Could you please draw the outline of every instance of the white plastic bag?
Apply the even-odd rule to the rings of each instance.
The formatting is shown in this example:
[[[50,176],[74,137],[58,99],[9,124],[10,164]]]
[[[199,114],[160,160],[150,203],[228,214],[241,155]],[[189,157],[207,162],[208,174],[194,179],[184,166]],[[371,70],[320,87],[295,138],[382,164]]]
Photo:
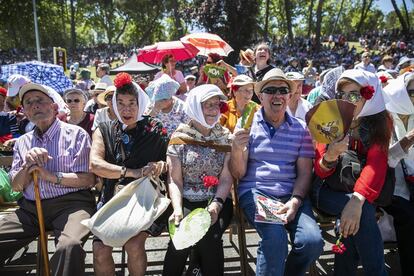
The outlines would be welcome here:
[[[396,242],[396,235],[394,226],[393,221],[393,217],[387,213],[384,209],[380,208],[381,212],[383,213],[377,221],[378,225],[382,238],[384,242]]]
[[[147,230],[153,223],[167,208],[170,203],[170,199],[160,193],[158,188],[155,189],[149,177],[145,177],[134,181],[126,186],[92,216],[90,219],[84,220],[81,223],[90,229],[92,233],[102,240],[105,245],[113,247],[121,247],[131,238],[137,235],[139,232]]]

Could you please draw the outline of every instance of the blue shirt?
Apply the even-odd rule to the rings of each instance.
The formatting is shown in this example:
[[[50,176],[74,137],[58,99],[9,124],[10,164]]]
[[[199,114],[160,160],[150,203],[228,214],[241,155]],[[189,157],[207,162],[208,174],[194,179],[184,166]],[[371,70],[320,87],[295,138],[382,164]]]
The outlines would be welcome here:
[[[296,162],[299,157],[310,158],[314,158],[314,149],[312,143],[311,137],[304,122],[293,117],[285,113],[285,120],[278,128],[270,129],[264,118],[264,110],[262,107],[254,116],[250,133],[249,148],[249,153],[246,174],[239,182],[238,192],[240,197],[252,188],[256,188],[266,194],[278,197],[286,196],[292,193],[297,174],[296,169]],[[274,135],[271,134],[274,130]]]

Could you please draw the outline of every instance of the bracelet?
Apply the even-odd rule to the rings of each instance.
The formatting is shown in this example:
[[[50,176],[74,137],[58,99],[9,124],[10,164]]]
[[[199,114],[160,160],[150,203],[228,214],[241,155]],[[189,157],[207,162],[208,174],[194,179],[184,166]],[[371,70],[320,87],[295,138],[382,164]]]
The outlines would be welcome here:
[[[322,162],[322,165],[328,169],[332,169],[335,168],[338,162],[338,159],[337,159],[334,161],[328,161],[325,159],[325,155],[324,155],[321,162]]]
[[[124,179],[126,175],[127,170],[128,169],[124,166],[121,167],[120,180],[123,180]]]
[[[222,206],[224,204],[224,200],[223,199],[219,197],[215,197],[212,201],[212,202],[216,202],[221,204]]]

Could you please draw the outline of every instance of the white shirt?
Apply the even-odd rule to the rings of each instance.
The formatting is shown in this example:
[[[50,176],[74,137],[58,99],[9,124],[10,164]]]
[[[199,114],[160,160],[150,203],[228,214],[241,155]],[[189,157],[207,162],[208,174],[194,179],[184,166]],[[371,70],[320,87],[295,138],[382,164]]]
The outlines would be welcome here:
[[[394,124],[394,129],[397,136],[396,139],[393,136],[392,141],[392,145],[389,150],[388,159],[388,163],[390,167],[395,167],[395,171],[396,183],[395,187],[394,194],[395,195],[402,197],[408,200],[410,199],[410,193],[407,186],[400,161],[403,157],[409,174],[412,175],[414,174],[414,149],[411,147],[407,153],[402,149],[400,144],[396,140],[400,140],[405,136],[407,132],[402,121],[397,114],[391,113],[393,118]],[[408,131],[414,129],[414,114],[409,116],[408,125]]]
[[[104,83],[108,84],[107,85],[107,86],[111,86],[113,85],[113,81],[112,80],[109,76],[110,75],[104,75],[99,81],[99,82]]]
[[[358,64],[356,64],[354,69],[360,69],[374,73],[376,73],[376,71],[375,66],[371,63],[366,66],[365,66],[363,62],[362,62]]]
[[[295,117],[303,120],[304,122],[305,120],[305,116],[308,111],[313,107],[311,103],[306,100],[307,99],[300,98],[298,102],[298,103],[295,114],[292,114],[292,113],[289,107],[287,109],[288,114],[293,117]]]
[[[95,114],[94,119],[93,125],[91,129],[93,131],[97,128],[100,123],[105,122],[110,122],[111,120],[109,117],[109,107],[105,107],[97,110]]]

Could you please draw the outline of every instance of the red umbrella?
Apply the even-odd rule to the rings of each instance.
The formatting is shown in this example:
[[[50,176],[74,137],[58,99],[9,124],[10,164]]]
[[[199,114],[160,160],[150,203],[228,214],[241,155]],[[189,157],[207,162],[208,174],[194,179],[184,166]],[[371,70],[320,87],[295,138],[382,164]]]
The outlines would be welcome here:
[[[159,42],[149,46],[145,46],[144,48],[139,49],[138,55],[137,57],[139,62],[145,62],[154,64],[161,62],[163,57],[168,54],[172,54],[177,61],[182,60],[190,59],[195,57],[199,51],[196,47],[188,43],[184,43],[180,41],[171,41],[167,42]]]

